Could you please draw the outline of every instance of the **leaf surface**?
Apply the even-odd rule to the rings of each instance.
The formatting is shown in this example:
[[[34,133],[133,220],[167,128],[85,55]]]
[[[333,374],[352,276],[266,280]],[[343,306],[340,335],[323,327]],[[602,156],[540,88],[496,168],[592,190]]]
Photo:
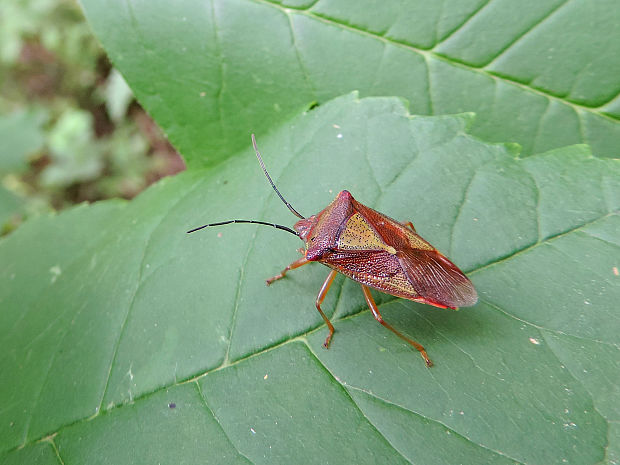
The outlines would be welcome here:
[[[520,143],[524,156],[576,143],[588,143],[596,156],[620,157],[620,9],[614,0],[582,1],[545,0],[510,1],[454,0],[440,2],[385,0],[379,9],[371,0],[268,1],[264,0],[153,1],[83,0],[86,16],[114,62],[147,110],[153,115],[192,167],[212,164],[244,148],[248,133],[269,132],[315,100],[320,103],[357,89],[362,96],[400,96],[410,101],[412,113],[437,115],[472,111],[479,115],[470,131],[488,141]]]
[[[211,169],[189,171],[159,182],[131,202],[108,201],[30,220],[0,243],[0,304],[2,396],[1,460],[11,464],[23,457],[57,458],[64,463],[318,463],[333,462],[356,463],[592,463],[617,460],[620,374],[620,318],[614,310],[619,299],[620,162],[592,157],[585,146],[573,146],[519,159],[511,146],[488,144],[468,134],[472,116],[411,117],[402,101],[392,98],[358,99],[353,93],[302,114],[258,142],[267,166],[282,193],[304,216],[318,212],[345,187],[361,202],[397,219],[412,220],[418,232],[470,274],[481,298],[477,306],[453,312],[376,294],[384,319],[425,346],[437,366],[427,369],[417,353],[372,319],[357,283],[338,277],[323,306],[335,323],[336,331],[330,350],[321,349],[326,330],[313,304],[328,269],[313,264],[291,273],[267,289],[264,280],[298,257],[299,239],[265,227],[238,224],[188,235],[184,232],[203,223],[237,217],[291,224],[294,219],[265,182],[247,139],[247,148]]]

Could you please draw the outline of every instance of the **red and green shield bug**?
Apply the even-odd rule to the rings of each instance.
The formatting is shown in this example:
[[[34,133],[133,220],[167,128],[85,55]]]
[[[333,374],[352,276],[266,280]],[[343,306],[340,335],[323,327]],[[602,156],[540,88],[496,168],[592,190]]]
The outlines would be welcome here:
[[[455,308],[474,305],[478,298],[474,286],[461,270],[419,235],[410,221],[399,222],[356,201],[348,191],[344,190],[322,211],[307,218],[298,213],[284,198],[276,187],[266,169],[253,136],[252,142],[260,165],[269,182],[279,197],[294,215],[300,218],[292,229],[282,225],[252,220],[231,220],[203,225],[187,232],[191,233],[204,228],[233,223],[248,223],[266,225],[289,232],[299,237],[305,244],[305,249],[299,249],[304,255],[289,265],[279,274],[266,281],[268,285],[285,276],[287,272],[312,262],[321,263],[332,269],[316,297],[316,308],[330,330],[323,346],[328,349],[335,328],[322,310],[321,305],[338,272],[360,283],[367,303],[375,319],[420,352],[428,367],[433,366],[423,346],[402,334],[384,321],[370,292],[371,288],[399,297],[443,308]]]

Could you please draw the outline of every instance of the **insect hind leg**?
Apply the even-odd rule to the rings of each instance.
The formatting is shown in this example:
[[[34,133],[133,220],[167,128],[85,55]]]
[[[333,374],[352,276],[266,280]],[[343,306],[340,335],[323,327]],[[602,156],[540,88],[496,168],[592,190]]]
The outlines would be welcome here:
[[[324,342],[323,347],[327,349],[329,346],[330,342],[335,330],[333,325],[328,318],[324,313],[320,307],[335,278],[338,271],[332,270],[326,279],[320,290],[316,300],[316,307],[318,311],[324,320],[329,329],[329,333]]]
[[[385,327],[418,350],[425,361],[427,367],[431,367],[433,364],[429,358],[423,346],[411,339],[405,336],[398,331],[386,322],[384,321],[372,296],[368,287],[364,285],[361,285],[366,301],[375,319]]]
[[[405,227],[409,227],[411,230],[413,232],[417,234],[417,233],[411,221],[401,222]]]

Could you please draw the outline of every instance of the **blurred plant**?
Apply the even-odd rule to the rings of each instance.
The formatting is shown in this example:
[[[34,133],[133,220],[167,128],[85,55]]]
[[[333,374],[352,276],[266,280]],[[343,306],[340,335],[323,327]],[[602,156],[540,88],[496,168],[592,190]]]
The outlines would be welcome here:
[[[111,67],[90,31],[77,4],[71,0],[3,0],[0,6],[0,137],[3,142],[0,151],[0,234],[4,234],[16,227],[26,216],[45,210],[62,208],[73,203],[116,197],[131,198],[156,179],[183,169],[184,164],[150,119],[134,101],[133,94],[120,74]]]

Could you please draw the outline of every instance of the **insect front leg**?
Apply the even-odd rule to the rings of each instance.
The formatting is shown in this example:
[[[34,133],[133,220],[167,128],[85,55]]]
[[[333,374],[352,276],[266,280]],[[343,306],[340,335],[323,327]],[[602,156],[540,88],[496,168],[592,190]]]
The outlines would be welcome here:
[[[316,300],[316,307],[318,311],[324,320],[329,329],[329,333],[322,347],[328,348],[332,337],[335,331],[333,325],[321,309],[320,307],[338,271],[332,270],[326,279],[320,290]]]
[[[372,296],[369,288],[365,285],[361,285],[365,298],[374,318],[385,327],[390,330],[402,339],[417,349],[420,353],[424,359],[427,367],[431,367],[433,364],[429,358],[423,346],[409,338],[405,336],[399,332],[386,322],[384,321]]]
[[[279,274],[273,277],[266,280],[266,283],[268,286],[273,282],[284,277],[288,271],[292,270],[293,269],[298,268],[310,262],[304,256],[289,265]]]

